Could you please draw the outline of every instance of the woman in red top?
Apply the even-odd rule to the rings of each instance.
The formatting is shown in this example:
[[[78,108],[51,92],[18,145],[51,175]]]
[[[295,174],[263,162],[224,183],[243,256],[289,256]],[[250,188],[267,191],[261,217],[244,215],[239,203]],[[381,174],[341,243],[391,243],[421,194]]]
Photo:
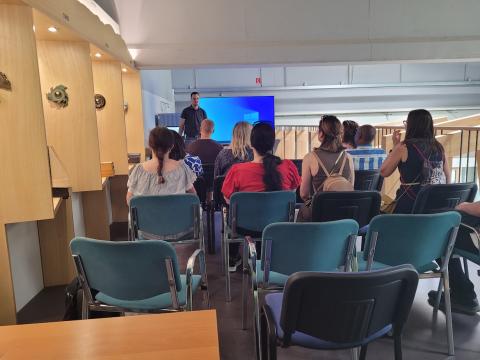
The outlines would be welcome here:
[[[296,167],[291,160],[282,160],[278,157],[272,154],[275,138],[275,132],[272,126],[267,123],[258,123],[253,128],[251,132],[251,144],[254,156],[253,161],[245,163],[241,163],[233,165],[227,174],[222,189],[225,198],[228,202],[233,193],[242,191],[255,192],[288,190],[296,190],[300,184],[301,180]]]

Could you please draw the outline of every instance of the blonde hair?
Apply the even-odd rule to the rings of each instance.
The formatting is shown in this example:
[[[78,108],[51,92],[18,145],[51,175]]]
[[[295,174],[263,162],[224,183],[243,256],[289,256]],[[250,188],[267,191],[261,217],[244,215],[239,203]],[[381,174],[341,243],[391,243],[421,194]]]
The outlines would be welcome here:
[[[232,153],[234,157],[243,160],[247,160],[248,156],[247,148],[250,148],[250,136],[252,127],[249,123],[244,121],[240,121],[235,124],[233,131],[231,146]]]

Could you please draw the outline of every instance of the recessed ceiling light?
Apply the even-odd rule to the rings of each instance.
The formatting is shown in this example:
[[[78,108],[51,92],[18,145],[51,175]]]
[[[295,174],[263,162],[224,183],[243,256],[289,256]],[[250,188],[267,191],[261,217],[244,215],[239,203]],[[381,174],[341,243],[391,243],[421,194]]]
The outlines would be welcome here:
[[[126,68],[122,68],[123,73],[124,72],[127,72],[127,69]]]
[[[48,29],[48,31],[54,33],[58,31],[58,29],[56,27],[52,26],[51,25]]]
[[[101,55],[98,51],[96,54],[95,52],[95,57],[100,58],[102,57],[102,53]]]
[[[35,25],[33,25],[33,32],[37,31],[36,30]]]

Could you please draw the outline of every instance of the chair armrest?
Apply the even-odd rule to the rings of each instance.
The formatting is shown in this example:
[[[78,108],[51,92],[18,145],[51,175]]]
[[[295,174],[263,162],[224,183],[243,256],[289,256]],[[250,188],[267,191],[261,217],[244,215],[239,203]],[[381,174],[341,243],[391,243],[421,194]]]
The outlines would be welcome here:
[[[196,262],[197,257],[200,257],[199,261],[200,273],[203,279],[205,279],[206,272],[205,259],[205,255],[203,249],[196,249],[193,253],[189,258],[187,262],[186,275],[186,280],[187,286],[191,283],[191,279],[194,271],[194,267]]]

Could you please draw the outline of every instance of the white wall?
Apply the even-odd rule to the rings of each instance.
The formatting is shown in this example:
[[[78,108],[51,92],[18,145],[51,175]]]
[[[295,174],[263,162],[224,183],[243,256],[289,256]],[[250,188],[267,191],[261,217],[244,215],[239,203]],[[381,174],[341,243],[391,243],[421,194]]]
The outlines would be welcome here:
[[[417,64],[406,63],[388,64],[361,64],[298,66],[211,68],[176,69],[172,71],[172,82],[175,92],[175,105],[177,113],[189,103],[189,94],[194,89],[199,90],[202,96],[247,96],[270,95],[275,96],[276,125],[312,125],[318,123],[319,116],[326,113],[343,114],[347,117],[357,117],[373,123],[389,121],[392,116],[404,116],[405,112],[415,108],[426,108],[440,114],[444,111],[465,111],[469,113],[480,113],[480,67],[480,63],[458,63],[439,63]],[[262,82],[256,81],[259,75]]]
[[[12,277],[13,283],[16,307],[17,312],[23,308],[28,302],[42,290],[44,286],[38,233],[37,222],[22,222],[24,223],[6,224],[6,231],[11,264]]]
[[[145,144],[148,144],[148,136],[149,132],[155,125],[155,115],[161,113],[168,113],[175,112],[172,79],[172,75],[170,70],[140,70],[142,89],[142,100],[144,119],[144,130]],[[184,84],[186,89],[188,85]]]
[[[480,1],[476,0],[266,0],[205,0],[196,3],[189,0],[115,0],[122,36],[129,47],[137,50],[135,61],[142,68],[163,68],[223,65],[264,64],[337,63],[373,61],[380,62],[476,59],[480,58],[480,23],[477,18],[480,11]]]

